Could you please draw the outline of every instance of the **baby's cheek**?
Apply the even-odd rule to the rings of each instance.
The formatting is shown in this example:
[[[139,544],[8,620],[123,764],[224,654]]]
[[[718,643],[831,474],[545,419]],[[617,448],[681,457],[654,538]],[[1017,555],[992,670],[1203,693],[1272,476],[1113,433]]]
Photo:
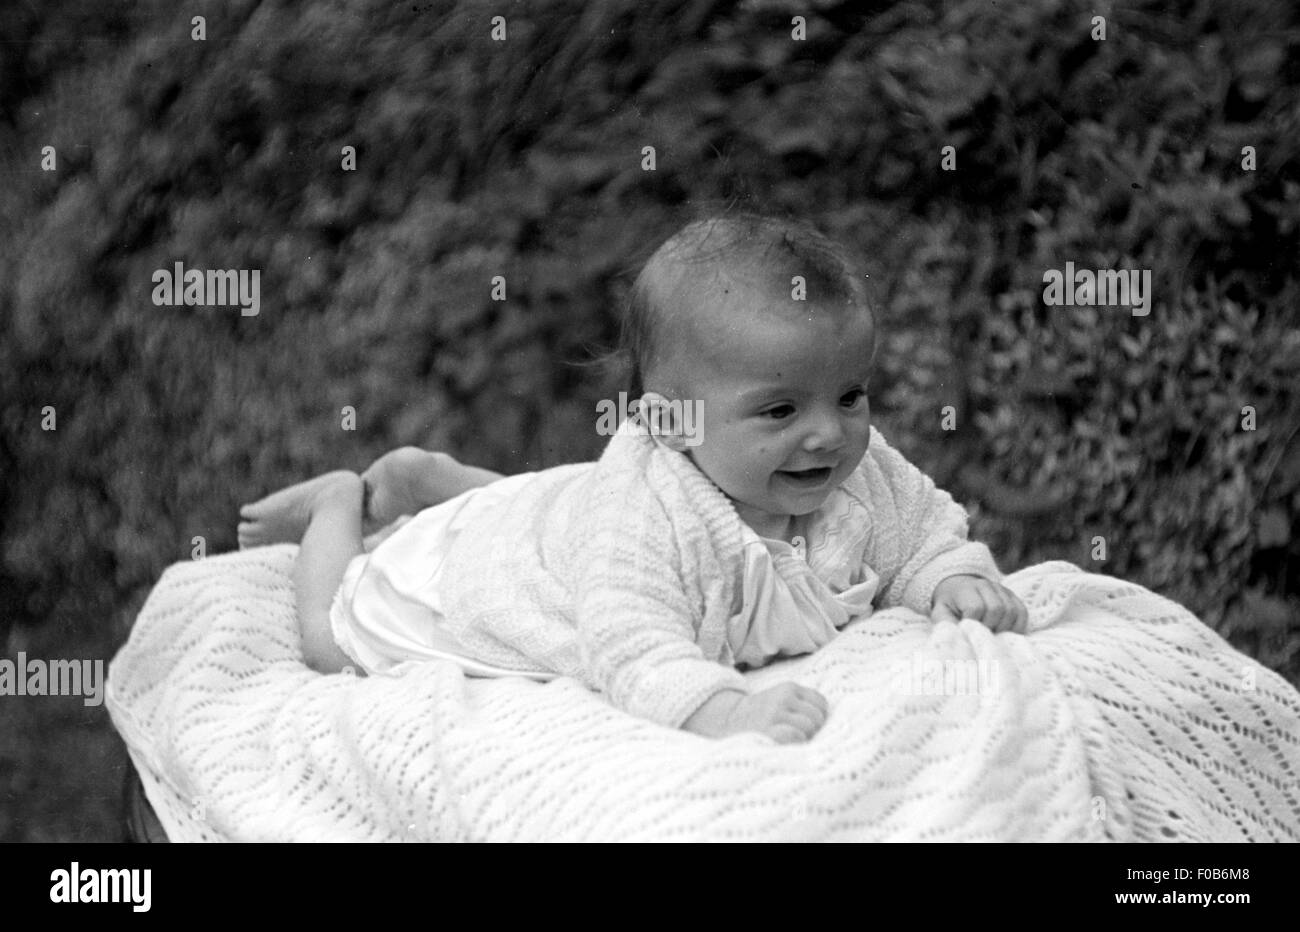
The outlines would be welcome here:
[[[771,462],[773,458],[770,449],[765,447],[749,450],[747,456],[741,461],[743,475],[749,481],[765,481],[775,469]]]

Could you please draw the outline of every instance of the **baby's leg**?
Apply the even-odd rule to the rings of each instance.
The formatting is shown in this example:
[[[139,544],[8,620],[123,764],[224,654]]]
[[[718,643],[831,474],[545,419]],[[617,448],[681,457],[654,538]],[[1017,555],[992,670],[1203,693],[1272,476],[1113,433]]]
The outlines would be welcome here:
[[[240,512],[241,521],[236,529],[240,549],[279,543],[300,543],[310,522],[313,503],[327,489],[334,489],[349,476],[356,478],[355,474],[344,471],[336,471],[287,487],[252,503],[242,506]]]
[[[309,517],[293,572],[300,629],[303,641],[304,659],[309,667],[323,673],[337,672],[356,665],[336,644],[331,630],[330,609],[349,562],[363,551],[362,530],[362,483],[358,474],[347,472],[337,472],[321,478],[329,480],[313,490],[308,507]]]
[[[413,447],[401,447],[381,456],[361,475],[369,490],[365,514],[366,530],[373,530],[391,523],[403,515],[413,515],[425,508],[440,504],[472,488],[490,484],[503,476],[490,470],[463,465],[446,453],[427,451]]]
[[[321,672],[336,672],[353,663],[334,642],[329,619],[330,606],[350,560],[362,552],[362,480],[357,474],[339,470],[287,488],[241,509],[240,541],[242,547],[287,540],[302,541],[293,571],[298,618],[307,665]]]

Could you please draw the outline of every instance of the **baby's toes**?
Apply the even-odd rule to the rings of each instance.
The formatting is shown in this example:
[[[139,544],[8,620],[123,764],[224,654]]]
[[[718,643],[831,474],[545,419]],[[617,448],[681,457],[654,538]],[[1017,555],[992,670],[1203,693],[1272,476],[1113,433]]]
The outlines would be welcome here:
[[[256,522],[244,521],[237,526],[237,538],[240,549],[246,549],[260,545],[264,542],[260,527]]]

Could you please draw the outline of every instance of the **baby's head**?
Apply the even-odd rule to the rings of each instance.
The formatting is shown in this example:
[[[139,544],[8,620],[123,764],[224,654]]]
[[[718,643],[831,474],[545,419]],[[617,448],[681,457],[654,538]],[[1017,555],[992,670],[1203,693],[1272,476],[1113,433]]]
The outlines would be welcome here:
[[[733,502],[741,518],[767,537],[785,534],[791,516],[811,513],[859,464],[868,447],[870,418],[866,390],[874,346],[874,324],[862,282],[842,249],[806,224],[749,215],[728,215],[691,223],[661,246],[648,261],[633,287],[621,343],[633,364],[632,392],[653,403],[664,399],[697,406],[702,418],[698,445],[689,445],[685,436],[664,430],[659,440],[687,455]]]

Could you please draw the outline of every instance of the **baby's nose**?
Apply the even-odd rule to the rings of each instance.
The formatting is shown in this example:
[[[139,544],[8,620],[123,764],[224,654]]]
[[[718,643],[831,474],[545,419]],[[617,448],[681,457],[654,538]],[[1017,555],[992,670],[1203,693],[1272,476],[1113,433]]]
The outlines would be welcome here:
[[[839,418],[834,416],[824,416],[813,426],[805,441],[805,448],[809,450],[835,450],[843,446],[846,441],[847,434]]]

